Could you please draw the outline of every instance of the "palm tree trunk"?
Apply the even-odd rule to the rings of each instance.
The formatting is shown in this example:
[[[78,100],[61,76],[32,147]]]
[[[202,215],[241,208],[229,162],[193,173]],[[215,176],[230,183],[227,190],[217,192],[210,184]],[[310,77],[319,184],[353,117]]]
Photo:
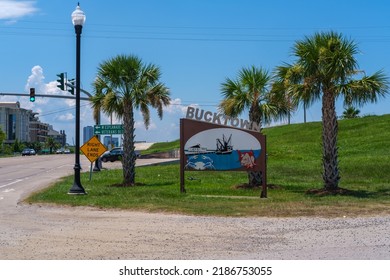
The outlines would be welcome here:
[[[324,186],[325,190],[330,191],[334,191],[339,189],[338,183],[340,179],[338,167],[338,151],[337,144],[338,124],[336,115],[335,104],[335,95],[330,91],[324,91],[322,99],[322,123],[323,131],[322,129],[323,152],[323,174]]]
[[[258,171],[248,171],[248,183],[249,187],[257,187],[262,185],[262,173]],[[259,125],[261,129],[261,111],[259,106],[257,102],[251,106],[251,107],[249,111],[249,119],[251,122],[255,122],[259,124]]]
[[[124,109],[123,120],[124,130],[123,149],[124,153],[123,154],[123,172],[124,178],[123,185],[128,186],[134,186],[135,182],[135,159],[136,161],[134,150],[135,150],[134,143],[134,137],[135,139],[134,130],[135,130],[134,125],[134,118],[133,107],[131,101],[125,100],[124,103]]]

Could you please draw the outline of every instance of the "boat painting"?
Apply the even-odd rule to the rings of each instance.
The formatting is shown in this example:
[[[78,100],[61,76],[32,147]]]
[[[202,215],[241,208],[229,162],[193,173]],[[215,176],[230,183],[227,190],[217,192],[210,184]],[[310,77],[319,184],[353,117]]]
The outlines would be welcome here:
[[[256,159],[260,156],[262,148],[260,142],[252,135],[242,130],[227,128],[215,128],[211,129],[207,129],[195,134],[187,140],[184,146],[184,152],[186,159],[185,169],[190,170],[231,170],[244,168],[248,170],[256,168]]]

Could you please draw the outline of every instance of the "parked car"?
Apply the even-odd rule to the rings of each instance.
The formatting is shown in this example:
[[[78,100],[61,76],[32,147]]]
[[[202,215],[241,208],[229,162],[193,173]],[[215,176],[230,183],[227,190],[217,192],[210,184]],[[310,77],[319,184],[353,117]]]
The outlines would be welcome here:
[[[25,156],[36,155],[36,151],[33,149],[29,148],[25,148],[24,150],[23,148],[22,154],[21,152],[22,156]]]
[[[117,161],[122,159],[123,155],[123,148],[119,148],[114,148],[109,151],[106,151],[100,158],[102,162],[108,162],[108,161],[112,162]],[[137,151],[135,151],[135,156],[138,157],[139,157],[140,153]]]
[[[69,149],[61,148],[57,150],[56,153],[57,154],[70,154],[70,150]]]
[[[123,157],[123,149],[121,148],[114,148],[109,151],[107,151],[100,157],[101,161],[106,162],[111,161],[109,162],[113,162],[119,160]]]

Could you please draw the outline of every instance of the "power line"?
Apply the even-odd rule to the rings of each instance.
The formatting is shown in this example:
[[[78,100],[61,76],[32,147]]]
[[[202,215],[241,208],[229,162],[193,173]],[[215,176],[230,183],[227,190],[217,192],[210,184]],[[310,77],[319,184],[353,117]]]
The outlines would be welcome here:
[[[70,108],[62,109],[58,110],[45,113],[46,114],[39,114],[39,116],[46,116],[55,114],[64,112],[72,110],[74,110],[76,106],[75,105],[73,106],[68,107]],[[89,104],[82,104],[84,105],[80,105],[80,107],[85,107]]]
[[[299,31],[309,29],[306,27],[230,27],[224,27],[202,26],[198,27],[192,26],[161,26],[125,25],[91,24],[87,33],[83,35],[87,38],[139,40],[176,41],[235,42],[287,42],[297,40],[291,32],[293,30]],[[1,31],[0,36],[5,36],[9,35],[14,36],[33,36],[44,37],[46,36],[55,37],[74,36],[69,32],[68,28],[55,28],[46,26],[52,26],[53,22],[45,22],[19,21],[26,23],[44,23],[46,27],[17,26],[0,26]],[[371,32],[366,35],[359,35],[360,38],[377,42],[386,42],[390,41],[390,35],[383,34],[383,29],[390,29],[390,26],[355,26],[353,27],[332,27],[338,29],[361,30],[367,29]],[[372,35],[372,30],[381,30],[379,35]],[[285,31],[289,34],[276,34],[275,31]],[[94,25],[100,28],[93,29]],[[108,28],[102,30],[101,26]],[[240,33],[236,31],[243,31],[246,33]],[[320,30],[325,28],[316,28]],[[182,32],[191,30],[191,32]],[[53,23],[55,24],[62,24],[62,23]]]

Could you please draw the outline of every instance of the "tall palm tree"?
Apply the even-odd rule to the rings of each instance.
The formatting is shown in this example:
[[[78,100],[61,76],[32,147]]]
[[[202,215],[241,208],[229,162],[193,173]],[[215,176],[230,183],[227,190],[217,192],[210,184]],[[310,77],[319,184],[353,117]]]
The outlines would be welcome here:
[[[223,98],[219,105],[220,110],[227,116],[236,117],[245,111],[249,109],[249,121],[257,123],[261,129],[262,124],[269,123],[273,120],[279,120],[289,115],[290,111],[289,101],[284,94],[277,91],[271,91],[271,77],[266,69],[259,67],[252,66],[248,68],[243,68],[239,71],[236,79],[227,78],[221,85],[221,89]],[[253,187],[261,184],[261,174],[254,172],[248,172],[249,185]]]
[[[148,128],[150,121],[150,106],[157,109],[158,117],[163,118],[163,107],[169,105],[170,101],[169,92],[168,88],[160,81],[161,71],[155,64],[144,64],[141,59],[133,55],[119,55],[101,63],[98,68],[97,78],[94,83],[96,97],[91,99],[94,108],[101,108],[103,112],[109,115],[114,114],[123,121],[124,130],[123,137],[123,185],[127,186],[131,186],[135,184],[135,163],[136,157],[134,151],[134,140],[135,136],[134,131],[134,110],[140,110],[143,116],[145,127]]]
[[[289,92],[296,101],[305,101],[307,106],[321,99],[322,103],[322,133],[323,155],[323,177],[325,191],[336,192],[340,190],[339,185],[340,176],[339,172],[337,146],[338,125],[335,107],[336,98],[343,95],[345,104],[354,104],[360,106],[368,102],[375,102],[387,93],[389,85],[388,79],[381,70],[369,76],[358,68],[358,64],[354,56],[359,52],[355,42],[338,33],[330,31],[326,32],[316,33],[312,36],[296,42],[293,48],[293,53],[297,60],[294,64],[282,66],[279,70],[286,68],[282,71],[276,71],[280,81],[284,81]],[[294,72],[294,78],[287,76]]]

